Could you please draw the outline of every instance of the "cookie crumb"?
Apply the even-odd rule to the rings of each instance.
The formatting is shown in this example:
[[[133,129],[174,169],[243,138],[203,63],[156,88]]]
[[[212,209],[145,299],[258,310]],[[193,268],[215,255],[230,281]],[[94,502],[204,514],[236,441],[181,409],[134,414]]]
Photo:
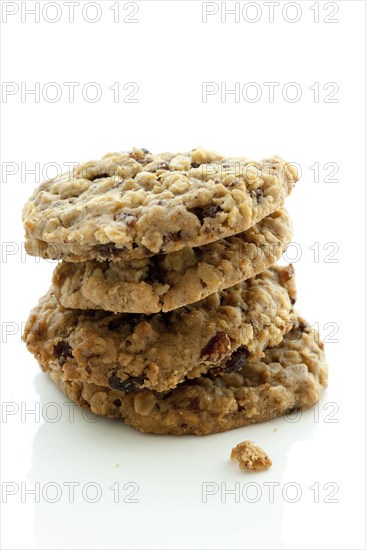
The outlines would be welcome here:
[[[273,432],[277,432],[279,430],[277,428],[273,428]]]
[[[271,468],[272,462],[268,455],[258,446],[250,440],[247,440],[240,443],[234,448],[232,449],[230,459],[237,463],[238,463],[240,468],[245,471],[262,471]]]

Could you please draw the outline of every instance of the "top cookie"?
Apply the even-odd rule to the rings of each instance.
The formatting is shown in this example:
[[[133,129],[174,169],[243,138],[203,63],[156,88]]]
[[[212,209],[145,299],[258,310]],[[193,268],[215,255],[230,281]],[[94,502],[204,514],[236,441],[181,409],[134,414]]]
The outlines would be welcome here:
[[[246,230],[281,207],[298,179],[296,169],[277,156],[256,162],[241,157],[229,158],[198,148],[186,153],[181,154],[163,153],[155,156],[145,149],[134,149],[130,152],[110,153],[99,160],[80,165],[73,172],[43,183],[37,188],[23,209],[23,219],[26,232],[26,251],[32,255],[78,262],[92,259],[115,261],[141,258],[159,253],[169,253],[183,248],[200,246]]]

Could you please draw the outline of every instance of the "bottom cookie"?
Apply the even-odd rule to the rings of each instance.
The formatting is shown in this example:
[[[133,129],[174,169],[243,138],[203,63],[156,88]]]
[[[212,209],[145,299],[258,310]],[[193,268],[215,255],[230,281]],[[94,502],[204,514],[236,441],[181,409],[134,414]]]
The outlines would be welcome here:
[[[304,410],[316,403],[327,385],[327,367],[323,350],[323,345],[317,334],[301,317],[297,317],[294,327],[284,338],[281,344],[275,348],[267,349],[262,360],[247,361],[236,352],[239,370],[216,376],[214,372],[193,380],[184,382],[171,391],[160,393],[148,390],[143,390],[126,394],[109,388],[83,382],[66,380],[63,375],[62,368],[55,365],[50,372],[50,376],[70,398],[84,408],[91,409],[94,413],[114,418],[122,418],[124,422],[143,432],[180,435],[187,434],[206,435],[269,420],[295,410]]]

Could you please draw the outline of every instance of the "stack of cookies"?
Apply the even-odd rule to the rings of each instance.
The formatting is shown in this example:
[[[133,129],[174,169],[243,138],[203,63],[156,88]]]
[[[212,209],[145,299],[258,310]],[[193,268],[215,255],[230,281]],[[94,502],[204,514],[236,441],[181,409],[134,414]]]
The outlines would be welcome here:
[[[44,370],[72,400],[98,414],[120,419],[142,431],[163,434],[208,434],[267,420],[297,409],[306,409],[318,401],[327,381],[327,370],[322,345],[317,334],[293,309],[296,296],[293,268],[274,265],[291,239],[293,225],[283,205],[297,180],[296,170],[277,156],[256,163],[245,158],[229,158],[198,148],[187,153],[154,155],[145,149],[109,154],[101,159],[78,166],[72,173],[43,183],[33,194],[23,210],[27,253],[42,257],[62,260],[56,267],[51,288],[31,313],[26,325],[24,340]]]

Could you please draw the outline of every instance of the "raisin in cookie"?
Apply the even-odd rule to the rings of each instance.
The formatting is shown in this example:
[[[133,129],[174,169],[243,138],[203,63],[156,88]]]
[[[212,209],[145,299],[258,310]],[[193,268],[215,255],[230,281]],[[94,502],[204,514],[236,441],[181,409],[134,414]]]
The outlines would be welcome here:
[[[124,262],[103,262],[93,261],[77,263],[61,262],[55,269],[53,281],[56,296],[64,307],[80,309],[101,309],[117,313],[122,312],[152,314],[160,311],[167,312],[198,301],[213,293],[235,285],[265,270],[279,259],[292,234],[292,226],[289,216],[283,209],[265,218],[253,227],[238,235],[229,237],[197,248],[186,248],[179,251],[143,259]]]
[[[50,366],[50,376],[73,401],[97,414],[104,415],[114,418],[122,418],[124,422],[144,432],[181,435],[186,434],[206,435],[269,420],[296,410],[305,410],[318,402],[323,391],[327,384],[327,367],[323,350],[323,345],[317,334],[301,317],[297,317],[294,327],[284,338],[278,347],[266,350],[264,357],[259,360],[243,359],[237,372],[225,373],[221,376],[204,375],[192,381],[184,382],[170,392],[162,393],[144,390],[126,394],[122,392],[84,382],[68,380],[59,363],[53,362]]]
[[[29,254],[55,259],[59,258],[76,262],[94,259],[115,261],[142,258],[159,253],[169,253],[183,248],[200,246],[246,230],[281,207],[298,178],[295,168],[276,156],[257,163],[244,158],[226,158],[199,148],[183,154],[166,153],[155,155],[144,149],[136,149],[129,152],[111,153],[99,160],[80,165],[73,172],[43,183],[37,188],[23,209],[23,219],[26,232],[26,249]]]
[[[244,347],[249,357],[260,357],[266,347],[277,345],[292,325],[295,288],[293,268],[289,266],[272,268],[231,288],[213,294],[196,304],[183,307],[168,313],[158,313],[148,316],[133,314],[114,314],[103,311],[67,309],[57,302],[52,289],[40,300],[39,304],[31,313],[25,328],[25,338],[28,348],[35,356],[45,370],[51,370],[53,362],[60,365],[66,379],[93,383],[124,391],[131,391],[141,387],[162,391],[173,388],[187,377],[194,378],[214,367],[223,368],[237,348]]]

